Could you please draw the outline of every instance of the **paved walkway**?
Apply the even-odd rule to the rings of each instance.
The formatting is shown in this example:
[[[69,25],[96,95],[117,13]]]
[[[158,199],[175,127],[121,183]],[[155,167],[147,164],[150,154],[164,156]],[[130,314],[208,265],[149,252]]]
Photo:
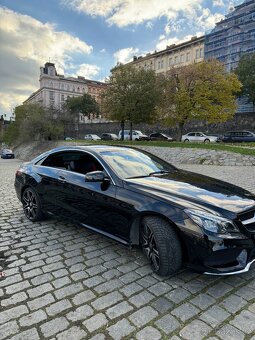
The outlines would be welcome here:
[[[210,339],[255,339],[255,270],[241,275],[229,277],[219,277],[200,275],[183,268],[179,273],[168,279],[162,279],[153,274],[139,250],[129,250],[118,244],[64,220],[49,219],[40,223],[31,223],[24,217],[20,203],[16,197],[13,186],[15,172],[19,164],[18,160],[0,160],[0,265],[6,277],[0,278],[0,339],[30,340],[43,339],[99,339],[187,339],[198,340],[203,338]],[[182,166],[188,169],[231,181],[255,192],[254,167]]]

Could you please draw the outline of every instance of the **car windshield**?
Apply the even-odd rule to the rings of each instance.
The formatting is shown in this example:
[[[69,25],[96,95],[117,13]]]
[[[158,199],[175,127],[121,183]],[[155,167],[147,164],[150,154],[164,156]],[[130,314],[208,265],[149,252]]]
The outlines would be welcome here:
[[[176,169],[175,167],[156,157],[152,155],[143,153],[139,151],[131,149],[126,150],[102,151],[101,150],[100,154],[109,165],[115,172],[118,176],[124,179],[130,178],[141,177],[146,177],[156,173],[161,174],[167,172],[172,171]]]
[[[12,150],[8,149],[4,149],[3,152],[6,153],[12,153]]]

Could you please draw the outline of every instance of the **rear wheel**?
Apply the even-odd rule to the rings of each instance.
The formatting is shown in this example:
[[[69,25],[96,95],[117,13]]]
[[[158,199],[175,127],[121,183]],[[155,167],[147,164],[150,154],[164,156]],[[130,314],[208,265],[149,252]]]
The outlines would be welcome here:
[[[29,220],[34,221],[38,221],[42,220],[43,216],[42,206],[41,205],[41,201],[38,195],[34,189],[30,187],[28,189],[27,187],[23,193],[22,198],[23,209],[26,216]]]
[[[176,233],[169,223],[163,219],[156,216],[146,216],[142,221],[140,236],[140,241],[143,251],[149,262],[152,268],[155,273],[161,276],[167,276],[176,272],[181,268],[182,262],[182,251],[180,241]]]
[[[209,139],[205,139],[204,142],[204,143],[209,144],[210,142],[210,140]]]

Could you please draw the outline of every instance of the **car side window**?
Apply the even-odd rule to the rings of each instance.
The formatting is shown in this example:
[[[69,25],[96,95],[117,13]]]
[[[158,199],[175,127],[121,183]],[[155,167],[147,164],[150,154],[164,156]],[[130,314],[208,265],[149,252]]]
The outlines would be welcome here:
[[[70,162],[68,166],[68,170],[79,173],[84,174],[94,171],[102,171],[104,170],[101,164],[92,156],[89,154],[84,153],[80,154],[79,158]]]
[[[195,136],[195,133],[189,133],[188,136]]]
[[[41,164],[41,166],[54,167],[52,168],[66,169],[66,167],[64,163],[63,154],[64,153],[57,153],[55,154],[49,155]]]
[[[99,170],[100,171],[104,170],[99,162],[91,155],[83,152],[63,152],[48,156],[42,163],[41,165],[51,167],[62,169],[79,173],[84,174],[90,172]]]

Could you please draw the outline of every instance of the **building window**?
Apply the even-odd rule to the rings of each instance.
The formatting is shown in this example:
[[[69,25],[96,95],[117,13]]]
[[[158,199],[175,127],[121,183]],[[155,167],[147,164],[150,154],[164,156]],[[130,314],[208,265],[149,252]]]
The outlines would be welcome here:
[[[200,58],[199,57],[199,49],[196,49],[196,59]]]
[[[204,54],[204,49],[202,48],[201,47],[199,52],[200,54],[199,53],[200,58],[203,58]]]
[[[73,86],[72,91],[75,92],[75,86]]]
[[[160,61],[158,61],[158,69],[160,69]]]
[[[67,84],[67,89],[69,92],[69,84]]]
[[[161,69],[165,68],[164,67],[164,60],[161,60]]]
[[[61,94],[61,101],[64,101],[64,94]]]
[[[172,58],[169,58],[169,66],[173,65],[172,64]]]
[[[53,88],[53,82],[51,80],[50,84],[50,88]]]
[[[61,89],[64,90],[64,84],[61,84]]]
[[[189,62],[190,60],[190,52],[187,52],[186,57],[186,62]]]
[[[54,100],[54,91],[50,91],[49,94],[49,98],[50,100]]]
[[[180,57],[180,62],[183,63],[184,61],[184,55],[183,53]]]
[[[175,62],[176,65],[179,61],[179,60],[178,56],[175,56],[175,60],[174,58]]]

